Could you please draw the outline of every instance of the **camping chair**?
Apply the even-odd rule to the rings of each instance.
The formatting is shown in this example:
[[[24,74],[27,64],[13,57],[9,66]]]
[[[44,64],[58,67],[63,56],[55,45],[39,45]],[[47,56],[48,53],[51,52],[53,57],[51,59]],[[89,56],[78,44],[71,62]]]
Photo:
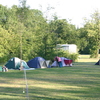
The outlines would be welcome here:
[[[68,65],[71,66],[73,65],[71,65],[73,60],[64,60],[64,62],[68,67]]]

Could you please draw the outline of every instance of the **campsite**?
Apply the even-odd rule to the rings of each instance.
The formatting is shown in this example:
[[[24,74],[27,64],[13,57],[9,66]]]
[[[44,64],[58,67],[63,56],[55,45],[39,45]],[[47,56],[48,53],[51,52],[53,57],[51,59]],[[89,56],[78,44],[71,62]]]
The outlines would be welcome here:
[[[90,19],[84,17],[84,23],[82,23],[82,28],[72,23],[72,19],[68,17],[65,7],[63,11],[59,5],[60,10],[63,14],[67,14],[66,18],[60,18],[60,16],[56,14],[56,10],[53,6],[48,4],[48,6],[44,5],[43,7],[46,7],[45,11],[43,10],[41,5],[39,5],[40,9],[31,8],[25,0],[17,0],[18,4],[13,5],[10,7],[0,3],[0,100],[100,100],[100,12],[97,10],[90,14]],[[73,13],[73,7],[68,4],[72,9],[71,13],[77,15],[76,13],[80,7]],[[31,2],[32,6],[37,3]],[[79,21],[80,12],[77,18]],[[62,6],[64,3],[64,1],[61,1]],[[53,0],[58,2],[60,0]],[[75,6],[76,7],[75,3],[73,3]],[[79,3],[75,1],[77,4]],[[49,1],[47,0],[49,4]]]
[[[72,67],[66,67],[58,68],[60,67],[54,68],[47,68],[32,70],[26,70],[27,80],[28,86],[26,90],[26,88],[23,70],[19,71],[20,70],[10,70],[7,72],[0,72],[0,100],[99,100],[100,96],[99,94],[100,92],[100,65],[95,65],[95,63],[99,60],[97,59],[89,58],[89,56],[87,55],[82,55],[78,61],[74,63]],[[28,88],[28,92],[27,90]]]

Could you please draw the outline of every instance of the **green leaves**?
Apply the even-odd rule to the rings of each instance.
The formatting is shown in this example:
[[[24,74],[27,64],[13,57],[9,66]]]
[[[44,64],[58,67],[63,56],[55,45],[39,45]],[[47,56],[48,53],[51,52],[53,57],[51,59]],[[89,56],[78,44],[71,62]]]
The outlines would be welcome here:
[[[100,45],[100,13],[97,11],[95,11],[94,14],[91,15],[91,20],[90,20],[86,23],[85,27],[87,31],[87,35],[89,39],[90,46],[91,48],[90,49],[91,57],[98,57]]]
[[[0,38],[1,42],[0,45],[1,49],[0,54],[0,59],[4,59],[5,57],[5,61],[11,58],[11,57],[15,57],[15,56],[20,58],[21,53],[22,51],[22,59],[27,60],[28,60],[37,56],[41,56],[47,59],[52,58],[53,58],[56,53],[55,48],[56,44],[59,43],[77,43],[78,38],[77,40],[76,30],[75,26],[67,22],[69,21],[62,19],[57,19],[57,16],[55,16],[54,20],[50,21],[43,17],[43,13],[39,10],[35,9],[30,9],[26,4],[26,0],[20,0],[20,5],[18,6],[15,5],[8,9],[8,8],[2,6],[0,7],[6,9],[4,10],[0,10],[1,15],[7,16],[4,24],[1,20],[0,26],[1,24],[0,31]],[[6,17],[0,16],[0,18],[4,18]],[[6,12],[8,13],[5,13]]]
[[[7,59],[15,56],[20,57],[22,51],[22,56],[24,60],[28,60],[37,56],[41,56],[47,59],[52,58],[57,54],[56,49],[55,51],[56,44],[66,44],[64,43],[72,44],[76,44],[79,50],[84,53],[91,53],[92,56],[91,57],[97,56],[100,48],[100,13],[97,11],[96,11],[91,15],[91,19],[87,20],[86,21],[83,28],[76,29],[75,25],[72,25],[69,20],[63,19],[58,19],[58,18],[55,14],[54,19],[48,21],[48,19],[44,18],[43,12],[37,9],[30,9],[28,5],[27,7],[26,0],[19,0],[19,6],[13,5],[12,8],[8,8],[4,6],[0,5],[0,50],[0,62],[2,58],[3,59]],[[50,9],[48,8],[46,12],[49,12]]]

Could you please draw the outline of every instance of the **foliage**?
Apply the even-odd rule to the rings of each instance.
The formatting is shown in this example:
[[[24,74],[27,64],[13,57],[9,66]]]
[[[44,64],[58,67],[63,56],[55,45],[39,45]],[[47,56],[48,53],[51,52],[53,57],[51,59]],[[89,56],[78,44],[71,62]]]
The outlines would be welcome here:
[[[56,19],[52,20],[49,24],[50,24],[50,31],[54,33],[54,35],[55,43],[59,44],[63,44],[67,43],[71,44],[76,43],[76,39],[75,41],[76,38],[75,33],[76,29],[75,26],[69,23],[68,22],[67,20],[63,19]]]
[[[0,40],[2,41],[0,44],[0,61],[3,62],[4,62],[12,57],[18,57],[24,60],[28,61],[28,60],[38,56],[40,56],[46,59],[52,59],[56,56],[58,52],[56,52],[55,48],[57,44],[66,44],[64,43],[71,44],[76,44],[80,52],[78,53],[87,53],[91,54],[92,57],[96,57],[98,55],[98,51],[100,47],[99,44],[100,44],[99,25],[100,22],[98,17],[100,13],[96,12],[91,16],[92,18],[92,20],[87,20],[83,28],[80,28],[76,29],[75,25],[71,24],[69,21],[69,20],[62,19],[58,19],[57,15],[53,17],[53,19],[48,21],[47,17],[45,18],[42,11],[35,9],[30,9],[30,7],[26,5],[26,0],[19,0],[20,4],[18,5],[20,6],[14,5],[10,8],[8,8],[2,5],[0,5]],[[69,57],[70,56],[66,53],[63,53],[62,51],[58,53],[61,56]],[[75,60],[77,56],[75,54],[75,57],[70,57],[73,58]],[[47,13],[49,9],[47,9]]]
[[[90,51],[91,57],[98,57],[100,46],[100,20],[99,16],[100,18],[100,13],[97,11],[95,11],[94,14],[91,15],[91,20],[87,20],[89,21],[85,24],[86,31],[87,29],[87,34],[89,41],[90,47]]]
[[[77,61],[79,54],[73,53],[69,53],[68,51],[60,50],[56,50],[56,54],[55,52],[56,55],[54,56],[64,57],[70,59],[74,60],[73,61],[73,62]]]
[[[14,35],[10,34],[10,33],[9,34],[7,30],[4,30],[2,27],[0,27],[0,40],[1,42],[0,42],[0,62],[5,61],[7,58],[5,58],[11,56],[11,53],[13,53],[16,51],[13,47],[14,45],[13,45],[13,39],[15,42],[16,40],[14,40],[15,38],[14,38]],[[17,46],[17,43],[16,46]],[[4,33],[5,33],[5,34]],[[11,45],[11,46],[10,45]],[[12,49],[13,48],[13,49]]]

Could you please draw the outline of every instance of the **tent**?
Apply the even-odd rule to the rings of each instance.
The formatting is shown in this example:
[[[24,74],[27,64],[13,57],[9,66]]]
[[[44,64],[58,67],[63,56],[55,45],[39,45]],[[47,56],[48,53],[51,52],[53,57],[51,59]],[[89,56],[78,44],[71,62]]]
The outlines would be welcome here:
[[[2,66],[0,66],[0,73],[2,70]]]
[[[94,64],[96,65],[100,65],[100,58],[97,63]]]
[[[64,57],[60,57],[62,61],[62,65],[63,67],[66,66],[72,66],[72,60]],[[58,64],[57,61],[54,61],[51,66],[51,67],[55,67],[59,65]]]
[[[29,69],[29,67],[25,61],[20,59],[16,57],[14,57],[9,60],[8,61],[5,65],[8,69],[20,69],[21,65],[24,69]]]
[[[40,57],[36,57],[32,59],[27,62],[28,66],[31,68],[47,68],[49,65],[49,59],[47,62],[44,58]]]

